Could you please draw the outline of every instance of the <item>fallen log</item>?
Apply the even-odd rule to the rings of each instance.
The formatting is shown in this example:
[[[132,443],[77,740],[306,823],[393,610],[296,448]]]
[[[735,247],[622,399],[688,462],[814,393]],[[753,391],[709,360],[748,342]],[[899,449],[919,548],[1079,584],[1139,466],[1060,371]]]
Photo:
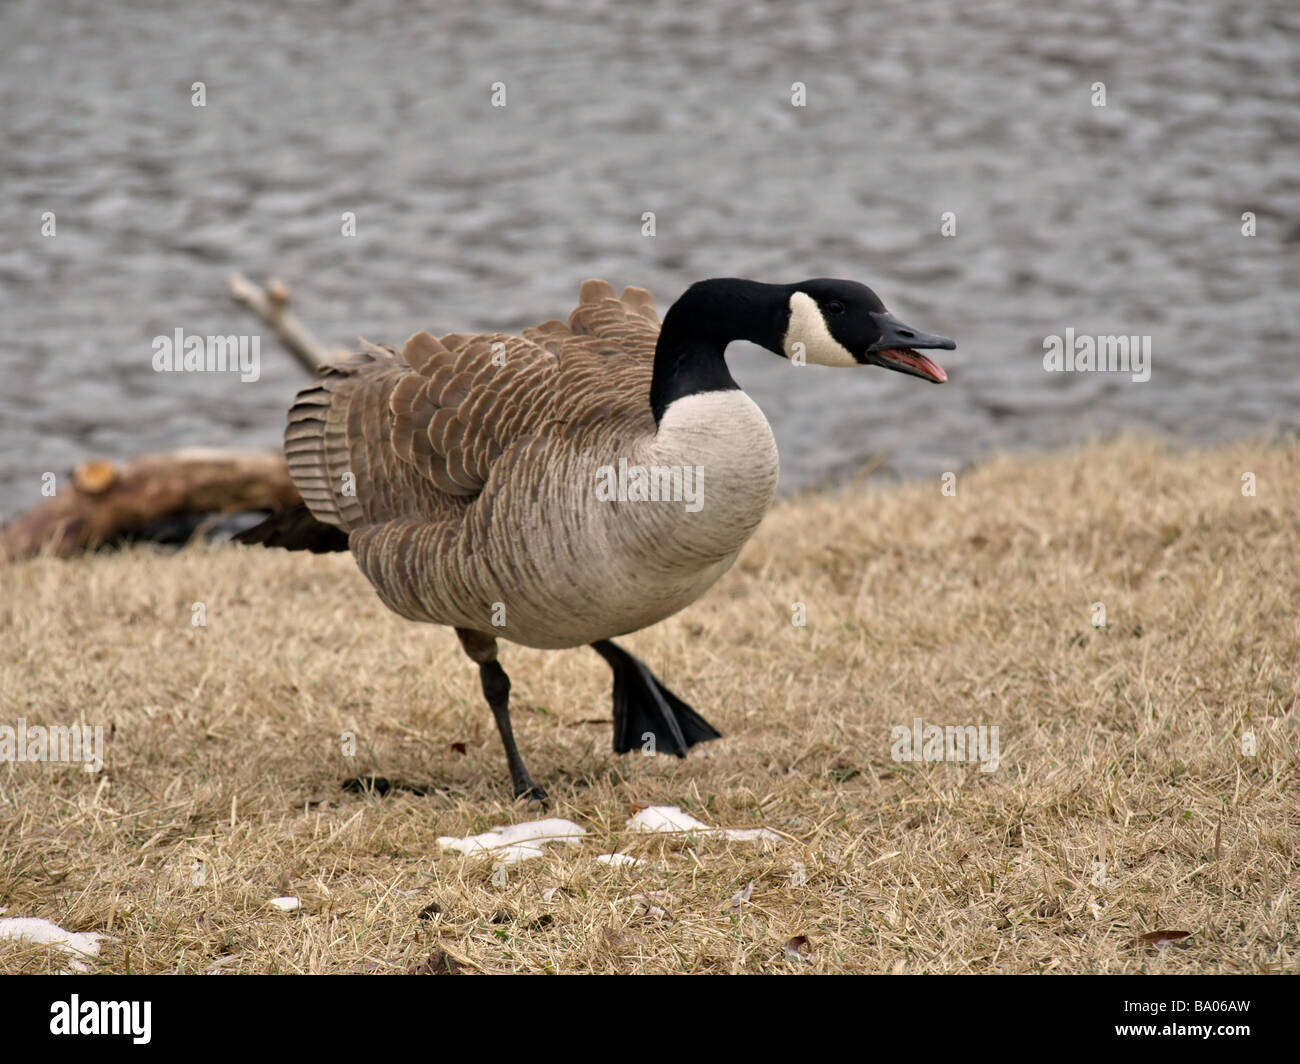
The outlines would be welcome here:
[[[278,510],[302,502],[288,472],[284,456],[278,453],[194,448],[169,453],[148,455],[121,465],[102,459],[82,462],[63,483],[56,482],[54,496],[0,528],[0,559],[13,560],[32,557],[46,550],[61,559],[131,538],[158,540],[170,537],[159,529],[172,529],[172,538],[186,538],[206,515]]]
[[[291,482],[283,454],[195,448],[145,456],[120,465],[101,458],[81,463],[47,501],[0,527],[0,560],[29,558],[46,550],[62,558],[132,540],[181,544],[198,534],[238,530],[239,522],[222,523],[221,515],[249,514],[253,524],[268,512],[299,504],[301,497]],[[325,348],[290,310],[288,286],[274,279],[261,286],[236,271],[227,278],[230,296],[261,320],[300,364],[313,373],[326,363],[348,352]]]

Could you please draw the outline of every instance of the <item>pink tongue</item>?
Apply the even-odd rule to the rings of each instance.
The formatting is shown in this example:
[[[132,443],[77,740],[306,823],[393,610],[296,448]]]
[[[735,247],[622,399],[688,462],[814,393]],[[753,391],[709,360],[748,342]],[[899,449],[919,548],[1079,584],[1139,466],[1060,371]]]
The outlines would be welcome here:
[[[907,365],[915,369],[933,381],[943,383],[947,378],[946,373],[942,367],[918,351],[911,349],[892,349],[882,353],[892,357],[894,361]]]

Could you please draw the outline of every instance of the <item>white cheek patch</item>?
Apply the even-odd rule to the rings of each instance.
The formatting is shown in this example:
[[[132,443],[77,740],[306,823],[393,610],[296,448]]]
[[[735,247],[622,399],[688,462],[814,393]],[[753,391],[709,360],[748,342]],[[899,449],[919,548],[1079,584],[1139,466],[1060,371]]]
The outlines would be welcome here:
[[[791,297],[789,325],[783,344],[784,354],[793,361],[804,361],[811,364],[848,367],[860,365],[850,352],[831,335],[821,311],[814,299],[805,293],[796,291]]]

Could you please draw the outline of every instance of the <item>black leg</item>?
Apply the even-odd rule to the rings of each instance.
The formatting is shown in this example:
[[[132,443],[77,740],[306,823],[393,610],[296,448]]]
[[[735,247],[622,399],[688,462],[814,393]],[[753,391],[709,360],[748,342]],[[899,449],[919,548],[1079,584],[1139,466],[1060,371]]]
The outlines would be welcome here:
[[[658,680],[643,662],[608,639],[590,644],[611,667],[614,676],[613,699],[614,728],[613,745],[616,753],[625,753],[651,742],[655,751],[685,758],[688,746],[722,737],[720,733]]]
[[[530,801],[541,802],[548,797],[542,787],[533,781],[518,750],[513,734],[508,705],[510,686],[509,678],[498,662],[494,660],[479,664],[483,691],[494,716],[505,751],[514,789],[514,798],[527,797]]]
[[[547,796],[543,788],[532,780],[515,743],[509,712],[510,680],[497,660],[497,644],[494,636],[469,629],[456,628],[456,632],[467,655],[479,665],[481,682],[484,695],[494,716],[505,751],[514,790],[515,798],[526,797],[535,802],[544,802]]]

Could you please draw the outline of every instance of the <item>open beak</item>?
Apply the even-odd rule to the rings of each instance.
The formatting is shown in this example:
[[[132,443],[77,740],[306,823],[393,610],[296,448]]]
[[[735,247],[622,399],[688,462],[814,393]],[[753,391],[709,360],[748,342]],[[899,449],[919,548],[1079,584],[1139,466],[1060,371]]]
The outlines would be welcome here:
[[[936,363],[921,353],[919,349],[935,349],[954,350],[956,345],[953,339],[912,329],[887,312],[871,314],[881,336],[867,350],[867,362],[938,383],[946,381],[946,372]]]

